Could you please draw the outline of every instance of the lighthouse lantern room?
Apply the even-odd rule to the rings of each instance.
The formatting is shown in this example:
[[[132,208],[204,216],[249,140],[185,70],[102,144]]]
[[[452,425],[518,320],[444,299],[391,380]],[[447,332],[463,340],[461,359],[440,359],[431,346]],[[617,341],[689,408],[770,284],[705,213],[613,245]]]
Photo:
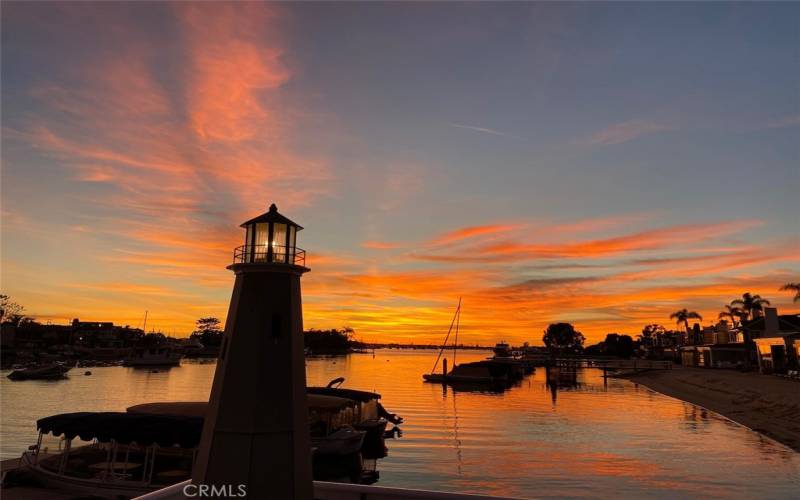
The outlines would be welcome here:
[[[305,251],[296,247],[297,232],[304,228],[279,213],[275,204],[272,204],[267,212],[245,222],[240,226],[246,229],[244,245],[236,248],[234,255],[234,264],[245,263],[275,263],[304,266],[305,262]]]

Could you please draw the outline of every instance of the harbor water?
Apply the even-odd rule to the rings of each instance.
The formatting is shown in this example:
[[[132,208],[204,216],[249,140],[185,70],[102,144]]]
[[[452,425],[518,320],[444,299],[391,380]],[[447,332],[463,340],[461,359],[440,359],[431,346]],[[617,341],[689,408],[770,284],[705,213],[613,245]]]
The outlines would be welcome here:
[[[323,385],[337,377],[346,377],[343,387],[377,391],[388,410],[403,416],[402,437],[387,441],[389,455],[377,462],[378,485],[540,498],[554,497],[595,498],[643,497],[666,498],[797,498],[800,493],[800,454],[701,407],[663,396],[625,380],[603,379],[601,370],[580,369],[575,380],[559,387],[547,383],[545,369],[540,369],[509,390],[499,393],[459,390],[422,382],[421,374],[430,371],[437,352],[421,350],[379,350],[374,353],[307,359],[308,385]],[[73,369],[67,380],[11,382],[3,371],[0,389],[3,410],[0,431],[0,450],[3,459],[18,457],[36,438],[35,420],[45,416],[72,411],[121,411],[134,404],[159,401],[196,401],[207,399],[215,367],[213,362],[185,361],[180,367],[154,371],[120,367],[91,367],[92,376],[84,376],[84,369]],[[486,352],[459,351],[458,362],[485,358]]]

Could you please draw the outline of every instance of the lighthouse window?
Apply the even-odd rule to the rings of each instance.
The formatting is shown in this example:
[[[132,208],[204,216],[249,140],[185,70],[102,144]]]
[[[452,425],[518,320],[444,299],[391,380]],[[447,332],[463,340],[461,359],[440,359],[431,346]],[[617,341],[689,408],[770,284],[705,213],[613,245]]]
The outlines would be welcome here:
[[[292,264],[294,263],[295,253],[296,228],[293,226],[288,226],[288,235],[287,262]]]
[[[246,261],[251,262],[253,261],[253,255],[254,251],[253,242],[253,237],[254,225],[250,224],[246,226],[245,252],[247,253]]]
[[[266,260],[267,252],[267,246],[269,227],[267,223],[256,223],[255,244],[255,261],[262,261]]]
[[[278,262],[286,262],[286,253],[287,231],[287,225],[285,224],[276,223],[274,225],[271,245],[273,254],[273,261]]]

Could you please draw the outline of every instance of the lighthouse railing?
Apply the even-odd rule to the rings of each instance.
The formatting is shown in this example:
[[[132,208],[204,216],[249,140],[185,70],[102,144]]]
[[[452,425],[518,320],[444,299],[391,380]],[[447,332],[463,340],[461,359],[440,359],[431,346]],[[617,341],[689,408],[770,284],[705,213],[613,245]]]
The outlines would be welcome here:
[[[272,245],[271,248],[266,245],[243,245],[238,247],[234,250],[233,261],[234,264],[243,263],[274,263],[305,266],[306,256],[305,250],[295,247],[291,247],[276,245]]]

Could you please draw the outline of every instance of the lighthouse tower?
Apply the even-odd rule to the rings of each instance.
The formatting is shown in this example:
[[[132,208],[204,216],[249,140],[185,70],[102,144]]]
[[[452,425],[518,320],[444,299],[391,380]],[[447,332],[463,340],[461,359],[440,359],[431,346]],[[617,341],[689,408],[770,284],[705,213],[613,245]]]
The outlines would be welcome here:
[[[312,499],[313,493],[304,357],[300,278],[306,272],[304,251],[296,247],[296,233],[303,228],[280,214],[273,203],[267,212],[242,224],[246,230],[245,243],[234,251],[233,263],[227,267],[235,273],[235,282],[197,459],[193,473],[193,483],[237,489],[239,485],[246,485],[247,498],[272,499]]]

